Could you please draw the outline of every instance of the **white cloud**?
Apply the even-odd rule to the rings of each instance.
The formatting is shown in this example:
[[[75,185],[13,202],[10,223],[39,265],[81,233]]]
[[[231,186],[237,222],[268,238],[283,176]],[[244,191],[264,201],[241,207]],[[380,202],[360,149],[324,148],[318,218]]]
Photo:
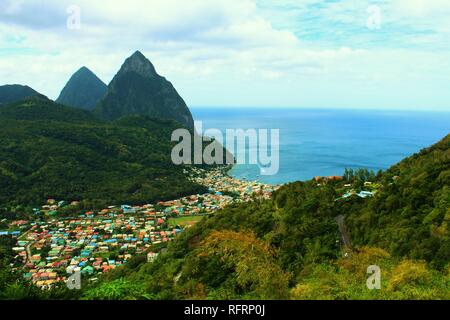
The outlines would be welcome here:
[[[148,56],[159,72],[173,82],[187,102],[193,104],[250,104],[307,105],[334,103],[346,93],[349,98],[355,89],[361,90],[360,95],[369,100],[374,98],[373,88],[378,88],[379,95],[387,99],[407,81],[417,92],[423,79],[448,79],[447,53],[423,52],[390,46],[369,49],[361,45],[368,35],[364,34],[348,38],[341,25],[365,32],[366,4],[352,1],[325,3],[317,0],[273,2],[278,9],[272,9],[267,0],[263,10],[252,0],[193,0],[184,2],[177,0],[134,0],[120,1],[82,0],[75,1],[57,0],[33,0],[21,1],[3,0],[0,5],[0,83],[19,83],[28,84],[54,99],[74,71],[83,65],[88,66],[108,84],[125,58],[138,49]],[[432,4],[424,9],[423,2],[396,0],[396,2],[383,1],[383,16],[388,24],[413,16],[435,28],[426,18],[432,15],[440,16],[450,6],[440,0],[431,0]],[[76,31],[66,29],[67,6],[74,3],[81,7],[81,29]],[[312,37],[320,45],[323,33],[337,37],[337,45],[309,46],[311,42],[295,35],[294,29]],[[438,33],[413,38],[416,43],[432,44],[443,39]],[[311,11],[310,20],[295,20],[295,13]],[[282,12],[283,28],[277,21],[277,12]],[[439,20],[440,28],[446,24]],[[354,103],[366,103],[360,100]]]
[[[107,83],[125,57],[137,49],[143,50],[161,71],[191,75],[209,76],[215,72],[230,68],[236,71],[249,68],[258,71],[257,62],[264,56],[273,56],[274,52],[279,50],[282,55],[288,50],[296,50],[300,44],[297,39],[291,32],[273,29],[271,23],[258,15],[254,2],[249,0],[198,0],[182,3],[178,1],[136,0],[110,2],[81,0],[77,2],[81,9],[82,26],[79,31],[66,30],[65,23],[67,1],[50,1],[39,10],[40,1],[30,0],[13,10],[15,14],[9,14],[7,23],[2,26],[2,35],[13,35],[25,37],[21,44],[5,43],[18,53],[2,57],[4,67],[0,73],[0,81],[5,82],[31,80],[25,81],[53,97],[57,96],[61,86],[70,74],[81,65],[91,66]],[[262,74],[270,73],[271,64],[265,59]],[[43,18],[61,22],[48,23],[40,24]],[[23,49],[30,49],[38,54],[22,54]],[[60,78],[55,88],[48,79]],[[6,1],[3,5],[9,8],[12,1]],[[252,64],[251,68],[243,64]],[[14,62],[20,60],[20,65]],[[294,58],[292,63],[297,64]]]
[[[446,0],[393,0],[391,3],[392,8],[398,12],[396,13],[404,16],[423,17],[429,17],[436,14],[442,15],[450,13],[450,2]]]

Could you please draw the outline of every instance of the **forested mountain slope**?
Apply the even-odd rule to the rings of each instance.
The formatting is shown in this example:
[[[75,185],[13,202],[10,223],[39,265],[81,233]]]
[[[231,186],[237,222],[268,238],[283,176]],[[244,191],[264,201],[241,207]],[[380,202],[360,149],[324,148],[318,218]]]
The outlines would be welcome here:
[[[182,195],[196,193],[205,189],[189,182],[183,172],[183,168],[172,164],[170,157],[173,145],[170,140],[172,131],[181,126],[173,121],[151,119],[147,117],[131,116],[131,119],[121,119],[116,122],[102,122],[86,111],[59,105],[45,98],[34,98],[0,108],[0,204],[28,204],[37,205],[49,198],[93,201],[98,204],[145,203],[165,199],[173,199]]]
[[[365,206],[361,208],[348,208],[347,215],[347,221],[354,241],[358,244],[364,244],[375,245],[387,249],[392,254],[430,261],[436,267],[443,268],[450,260],[450,242],[449,233],[450,211],[450,134],[438,143],[404,160],[390,169],[382,176],[381,181],[383,186],[375,197]]]
[[[40,94],[33,89],[28,86],[18,85],[2,85],[4,86],[0,86],[0,105],[2,104],[6,104],[15,102],[38,95]]]
[[[355,188],[364,188],[364,182],[356,176],[350,181],[319,183],[315,181],[292,183],[281,188],[272,199],[229,207],[212,216],[206,218],[194,227],[186,231],[164,251],[154,263],[146,263],[145,257],[136,257],[126,266],[106,275],[101,283],[85,290],[81,296],[90,299],[106,299],[113,291],[118,299],[150,298],[155,299],[331,299],[449,299],[449,205],[449,137],[445,137],[441,142],[403,161],[386,172],[374,177],[377,190],[373,198],[362,198],[355,195],[342,199],[344,184],[352,183]],[[372,265],[380,266],[382,273],[382,290],[369,290],[366,285],[367,268]],[[343,246],[336,217],[344,215],[352,243],[351,248]]]

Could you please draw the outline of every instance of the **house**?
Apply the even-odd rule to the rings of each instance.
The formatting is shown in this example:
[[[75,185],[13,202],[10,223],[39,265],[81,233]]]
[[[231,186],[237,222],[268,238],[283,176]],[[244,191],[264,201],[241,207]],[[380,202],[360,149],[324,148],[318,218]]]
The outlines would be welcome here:
[[[121,206],[121,210],[122,210],[124,214],[132,214],[136,213],[136,209],[128,205],[123,205]]]
[[[104,273],[109,271],[115,269],[115,266],[111,266],[106,265],[102,266],[102,272]]]
[[[94,269],[94,268],[90,266],[85,266],[87,267],[84,267],[81,271],[82,274],[93,275],[95,270]]]
[[[372,192],[366,191],[362,191],[357,195],[361,198],[365,198],[374,196],[374,193]]]
[[[57,207],[62,207],[66,205],[66,202],[64,201],[59,201],[57,205],[59,206]]]
[[[30,259],[32,263],[39,263],[41,260],[41,255],[39,254],[35,254],[37,255],[33,255]]]
[[[11,226],[15,226],[19,227],[27,224],[29,222],[25,220],[19,220],[17,221],[13,221],[11,224]]]

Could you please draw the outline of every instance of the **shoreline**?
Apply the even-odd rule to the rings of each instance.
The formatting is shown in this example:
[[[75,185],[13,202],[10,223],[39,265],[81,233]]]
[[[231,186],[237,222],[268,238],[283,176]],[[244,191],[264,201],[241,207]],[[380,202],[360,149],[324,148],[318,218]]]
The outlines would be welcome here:
[[[192,168],[192,180],[209,188],[209,193],[191,195],[173,200],[139,206],[117,205],[94,211],[79,210],[79,214],[69,217],[57,215],[63,202],[50,199],[46,205],[41,206],[40,214],[42,219],[32,221],[23,221],[22,233],[17,236],[15,251],[19,258],[14,269],[22,271],[25,278],[42,289],[50,289],[66,281],[72,273],[80,272],[93,282],[100,275],[124,265],[133,257],[139,255],[147,255],[148,262],[152,262],[164,246],[175,239],[177,235],[209,216],[229,205],[250,202],[256,197],[266,199],[270,198],[277,187],[255,181],[242,180],[232,177],[229,173],[233,166],[218,168],[209,170]]]

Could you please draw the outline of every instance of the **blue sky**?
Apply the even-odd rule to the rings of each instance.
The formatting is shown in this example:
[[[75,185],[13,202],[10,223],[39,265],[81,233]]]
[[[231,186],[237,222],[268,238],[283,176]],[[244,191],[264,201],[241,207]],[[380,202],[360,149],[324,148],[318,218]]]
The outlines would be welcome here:
[[[79,0],[3,0],[0,4],[0,84],[14,83],[27,84],[54,99],[73,72],[85,64],[108,84],[125,58],[139,49],[152,61],[159,72],[170,80],[190,106],[255,106],[276,107],[450,110],[450,91],[448,85],[450,78],[450,1],[446,0],[295,0],[135,0],[121,1]],[[72,30],[67,27],[69,5],[76,5],[80,10],[80,29]]]

